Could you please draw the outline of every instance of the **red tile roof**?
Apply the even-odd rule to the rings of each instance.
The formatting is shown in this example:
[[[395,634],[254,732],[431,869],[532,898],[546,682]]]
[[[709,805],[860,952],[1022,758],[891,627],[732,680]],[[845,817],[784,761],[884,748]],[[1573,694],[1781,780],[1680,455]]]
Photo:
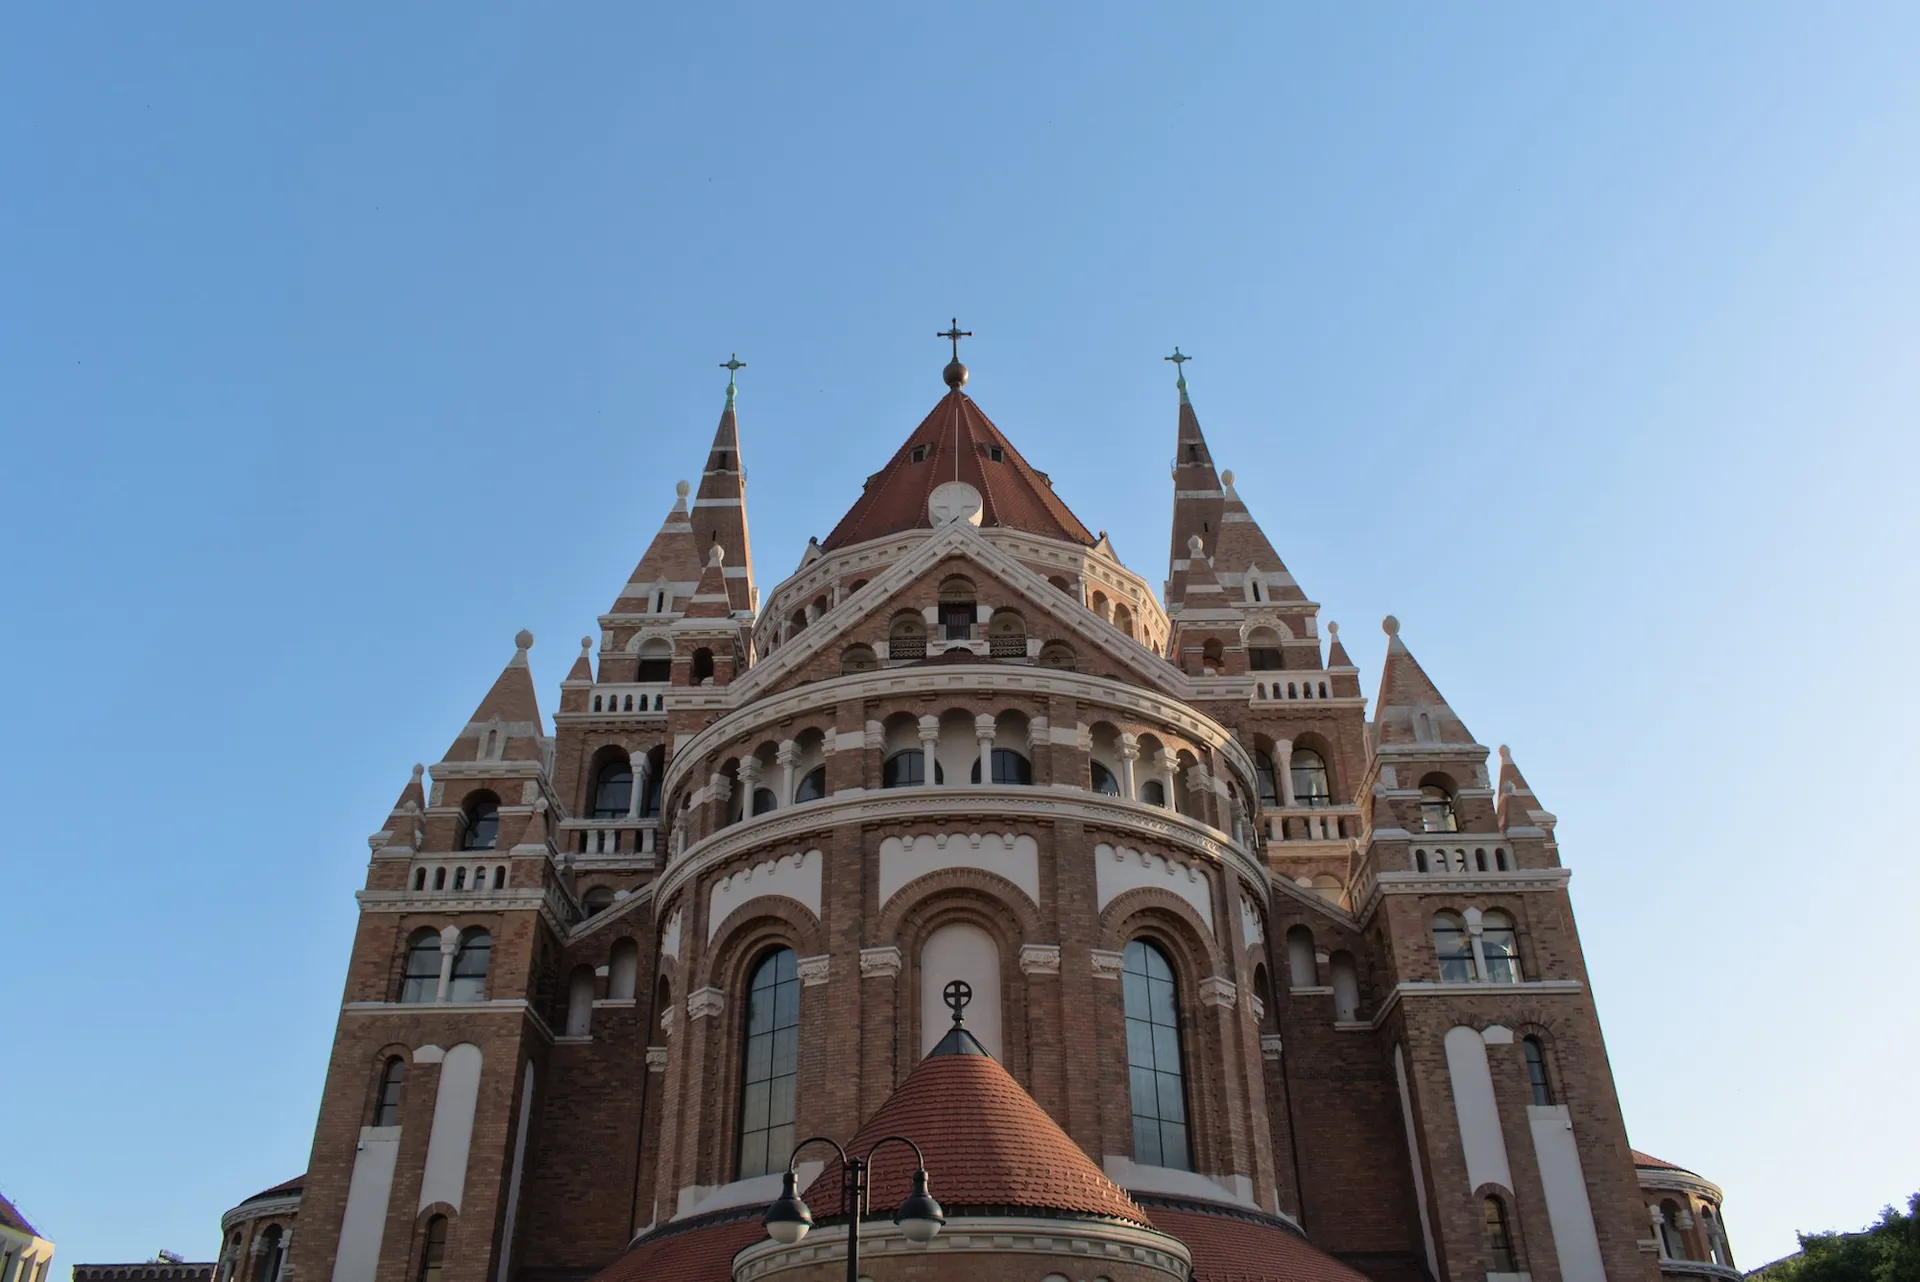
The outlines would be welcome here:
[[[1153,1204],[1150,1199],[1147,1209],[1154,1227],[1186,1243],[1193,1256],[1193,1282],[1369,1282],[1367,1276],[1315,1248],[1307,1240],[1276,1219],[1252,1214],[1237,1214],[1225,1208],[1216,1213],[1188,1204],[1178,1208]]]
[[[1637,1150],[1632,1150],[1631,1154],[1636,1167],[1672,1170],[1688,1174],[1696,1174],[1688,1169],[1652,1156]]]
[[[39,1237],[37,1231],[20,1213],[13,1203],[0,1193],[0,1225],[16,1231]]]
[[[927,500],[936,485],[959,478],[978,490],[983,498],[982,525],[1004,527],[1091,546],[1096,540],[1055,494],[1044,475],[1035,470],[968,396],[956,391],[944,396],[883,469],[868,479],[864,492],[821,544],[826,551],[914,529],[929,528]],[[911,461],[915,447],[926,446],[926,457],[920,462]],[[1002,460],[992,461],[991,450],[998,447]]]
[[[741,1250],[767,1236],[761,1221],[763,1205],[716,1213],[685,1225],[670,1224],[652,1233],[594,1278],[592,1282],[730,1282],[733,1257]]]
[[[304,1183],[305,1173],[299,1175],[263,1190],[245,1200],[249,1202],[301,1191]]]
[[[922,1060],[903,1084],[862,1127],[847,1148],[860,1155],[882,1136],[901,1135],[916,1141],[925,1156],[932,1194],[949,1214],[1048,1211],[1148,1224],[1145,1213],[1115,1184],[994,1059],[977,1055],[935,1055]],[[901,1146],[888,1146],[877,1155],[870,1179],[869,1204],[876,1214],[888,1214],[912,1191],[912,1154]],[[824,1219],[839,1212],[841,1171],[832,1163],[802,1194],[816,1216]]]

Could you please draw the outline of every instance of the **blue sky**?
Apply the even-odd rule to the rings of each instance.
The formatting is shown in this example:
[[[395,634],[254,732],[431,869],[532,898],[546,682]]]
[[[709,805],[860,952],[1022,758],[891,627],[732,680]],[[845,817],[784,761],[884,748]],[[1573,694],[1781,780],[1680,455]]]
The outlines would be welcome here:
[[[1914,672],[1920,197],[1920,8],[1710,3],[1592,7],[1272,5],[1176,12],[1163,6],[402,6],[16,5],[0,22],[0,530],[10,551],[0,661],[15,681],[0,759],[14,901],[0,947],[13,1013],[0,1062],[5,1188],[73,1262],[215,1251],[221,1210],[304,1168],[367,848],[414,761],[437,758],[528,626],[544,703],[702,454],[737,349],[753,541],[763,585],[788,573],[939,395],[945,321],[962,318],[977,401],[1138,571],[1164,574],[1176,342],[1215,453],[1374,685],[1387,612],[1482,743],[1508,742],[1559,826],[1594,984],[1633,1143],[1721,1182],[1737,1254],[1750,1267],[1791,1249],[1793,1229],[1858,1225],[1920,1186],[1911,814],[1919,709]]]

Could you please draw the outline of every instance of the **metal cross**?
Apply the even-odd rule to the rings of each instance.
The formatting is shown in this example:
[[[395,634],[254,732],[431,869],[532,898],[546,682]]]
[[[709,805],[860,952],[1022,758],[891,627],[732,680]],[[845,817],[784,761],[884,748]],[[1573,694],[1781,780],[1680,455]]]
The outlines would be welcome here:
[[[958,343],[961,338],[973,336],[971,331],[959,331],[957,318],[953,318],[949,331],[936,333],[936,337],[947,338],[952,342],[953,360],[958,362]]]
[[[962,1012],[966,1006],[970,1004],[972,993],[971,986],[963,980],[953,980],[946,985],[943,991],[944,1000],[953,1013],[953,1018],[956,1025],[962,1023]]]
[[[747,363],[739,361],[736,353],[732,353],[728,362],[720,363],[720,367],[730,369],[729,379],[730,386],[734,383],[735,375],[738,369],[747,367]]]
[[[1163,360],[1175,363],[1177,372],[1183,375],[1182,367],[1184,363],[1195,358],[1182,354],[1177,345],[1172,355],[1163,358]]]

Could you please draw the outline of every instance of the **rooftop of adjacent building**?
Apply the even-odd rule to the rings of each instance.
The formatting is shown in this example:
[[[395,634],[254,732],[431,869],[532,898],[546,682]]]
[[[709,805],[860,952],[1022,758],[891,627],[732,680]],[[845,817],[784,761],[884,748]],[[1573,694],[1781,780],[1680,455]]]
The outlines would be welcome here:
[[[10,1229],[16,1232],[38,1237],[38,1232],[7,1196],[0,1192],[0,1227]]]

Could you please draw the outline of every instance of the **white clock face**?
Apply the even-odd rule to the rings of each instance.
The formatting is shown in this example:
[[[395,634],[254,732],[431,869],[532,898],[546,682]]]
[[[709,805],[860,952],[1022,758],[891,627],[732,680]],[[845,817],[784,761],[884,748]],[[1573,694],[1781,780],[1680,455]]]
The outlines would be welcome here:
[[[980,493],[971,485],[960,481],[950,481],[939,484],[928,498],[928,515],[933,525],[939,526],[962,520],[977,526],[981,523],[983,503]]]

